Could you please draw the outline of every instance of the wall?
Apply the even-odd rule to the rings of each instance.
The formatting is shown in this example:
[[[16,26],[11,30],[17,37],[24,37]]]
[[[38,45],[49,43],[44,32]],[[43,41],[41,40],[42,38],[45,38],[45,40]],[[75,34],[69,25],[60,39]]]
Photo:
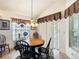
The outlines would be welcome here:
[[[13,48],[14,47],[14,43],[12,37],[12,32],[10,27],[10,30],[0,30],[0,34],[2,34],[6,36],[6,41],[10,46],[10,48]],[[1,17],[1,19],[2,19],[2,18]]]
[[[0,34],[2,34],[6,36],[6,40],[8,44],[9,42],[10,48],[13,48],[14,47],[14,43],[12,37],[11,24],[11,20],[7,13],[3,11],[0,10],[0,19],[9,20],[10,20],[10,30],[0,30]]]

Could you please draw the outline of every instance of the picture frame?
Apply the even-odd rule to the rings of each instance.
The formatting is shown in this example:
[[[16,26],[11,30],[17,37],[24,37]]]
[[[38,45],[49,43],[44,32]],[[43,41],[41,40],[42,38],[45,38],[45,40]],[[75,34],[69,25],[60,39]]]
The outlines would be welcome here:
[[[10,22],[11,21],[7,20],[0,19],[0,30],[9,30],[10,28]]]

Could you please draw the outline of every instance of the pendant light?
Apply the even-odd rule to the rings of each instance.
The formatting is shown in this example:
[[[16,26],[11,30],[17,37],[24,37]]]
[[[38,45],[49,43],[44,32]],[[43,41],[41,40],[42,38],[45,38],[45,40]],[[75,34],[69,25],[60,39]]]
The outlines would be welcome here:
[[[31,27],[37,27],[38,25],[36,21],[33,17],[33,2],[35,1],[31,0]]]

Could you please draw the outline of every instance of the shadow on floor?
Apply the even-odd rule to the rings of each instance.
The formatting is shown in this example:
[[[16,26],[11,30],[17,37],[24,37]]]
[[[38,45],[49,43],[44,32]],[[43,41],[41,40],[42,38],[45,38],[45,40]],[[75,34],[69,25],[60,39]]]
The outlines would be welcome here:
[[[41,56],[38,58],[35,59],[54,59],[54,57],[52,56],[47,56],[49,57],[43,56]],[[15,59],[21,59],[23,58],[19,58],[21,57],[19,56]],[[34,58],[29,58],[32,59]]]

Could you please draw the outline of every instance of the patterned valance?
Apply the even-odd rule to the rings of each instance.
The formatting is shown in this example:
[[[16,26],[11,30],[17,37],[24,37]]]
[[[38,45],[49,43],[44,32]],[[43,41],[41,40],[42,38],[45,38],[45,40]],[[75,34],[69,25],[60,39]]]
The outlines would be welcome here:
[[[24,23],[25,24],[30,23],[30,20],[26,20],[17,18],[10,18],[12,19],[12,23],[13,22],[19,23],[17,24]]]
[[[76,2],[71,5],[71,6],[66,9],[64,13],[64,17],[67,18],[68,16],[72,16],[74,12],[75,13],[78,13],[79,11],[79,0],[76,1]]]
[[[62,12],[57,12],[59,13],[52,14],[38,19],[37,22],[38,23],[46,22],[50,21],[57,20],[62,18],[61,13]]]
[[[79,11],[79,0],[77,0],[74,4],[75,9],[75,13],[78,13]]]

